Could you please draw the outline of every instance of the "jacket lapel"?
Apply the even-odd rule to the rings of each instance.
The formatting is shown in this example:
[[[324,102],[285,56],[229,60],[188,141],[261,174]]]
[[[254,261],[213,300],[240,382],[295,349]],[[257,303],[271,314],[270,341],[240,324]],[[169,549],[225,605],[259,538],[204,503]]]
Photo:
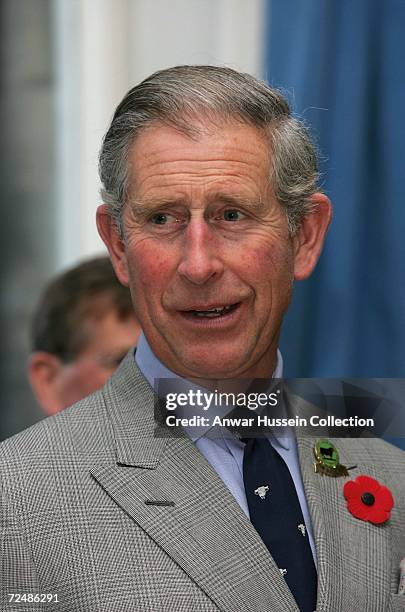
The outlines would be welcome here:
[[[154,438],[153,404],[155,399],[152,390],[138,370],[131,355],[103,391],[114,432],[117,461],[114,465],[96,465],[90,472],[110,496],[201,588],[221,610],[238,612],[243,609],[260,611],[266,610],[298,612],[295,602],[278,569],[259,536],[217,474],[188,438]]]
[[[367,474],[379,480],[378,469],[363,459],[369,455],[365,450],[368,440],[356,439],[331,439],[339,452],[341,463],[347,467],[358,466],[350,471],[350,476],[336,478],[315,474],[313,466],[314,461],[313,450],[317,437],[304,437],[297,435],[298,448],[303,482],[313,527],[318,563],[318,593],[317,612],[364,610],[368,612],[379,612],[388,608],[389,602],[391,559],[391,530],[389,520],[386,524],[376,526],[353,517],[347,508],[343,492],[344,483],[361,474]],[[295,412],[308,414],[308,405],[303,408],[295,403]],[[318,437],[327,437],[324,432]]]

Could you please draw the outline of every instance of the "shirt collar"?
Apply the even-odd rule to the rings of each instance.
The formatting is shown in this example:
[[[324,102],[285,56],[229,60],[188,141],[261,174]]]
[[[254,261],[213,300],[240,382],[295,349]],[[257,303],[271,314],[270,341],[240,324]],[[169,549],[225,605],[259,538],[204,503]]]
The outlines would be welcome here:
[[[174,378],[178,379],[181,384],[188,388],[196,386],[184,379],[166,367],[155,355],[149,345],[143,333],[142,332],[139,338],[135,355],[135,360],[141,372],[148,381],[152,388],[155,388],[155,379]],[[274,431],[272,433],[276,442],[281,446],[288,450],[290,447],[289,436]],[[280,352],[277,348],[277,360],[276,367],[271,378],[282,378],[283,372],[283,360]],[[193,442],[207,434],[209,428],[202,427],[192,431],[186,430],[187,435],[191,438]]]

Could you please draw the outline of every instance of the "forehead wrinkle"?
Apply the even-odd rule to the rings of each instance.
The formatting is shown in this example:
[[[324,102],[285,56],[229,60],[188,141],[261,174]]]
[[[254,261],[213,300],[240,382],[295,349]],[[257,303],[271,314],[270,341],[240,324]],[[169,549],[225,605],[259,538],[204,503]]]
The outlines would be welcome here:
[[[158,192],[165,189],[174,191],[178,188],[181,192],[185,188],[202,187],[200,188],[208,187],[206,183],[213,182],[215,183],[228,181],[232,179],[238,179],[238,181],[251,182],[256,184],[255,169],[251,164],[247,164],[253,171],[249,173],[243,172],[238,172],[236,168],[232,170],[228,169],[226,173],[222,173],[222,168],[215,169],[211,167],[205,170],[200,168],[197,171],[183,168],[170,171],[156,172],[147,176],[139,177],[136,173],[130,191],[134,194],[144,190],[144,196],[137,198],[145,201],[151,201],[160,197],[155,195],[147,196],[148,192]],[[190,197],[182,195],[168,198],[171,199],[181,199]],[[218,187],[214,188],[218,191]]]
[[[184,164],[192,164],[205,165],[218,164],[221,169],[223,165],[231,163],[243,166],[256,166],[260,165],[259,160],[261,157],[264,164],[268,164],[269,151],[267,146],[260,147],[260,141],[254,149],[244,147],[239,144],[229,145],[224,145],[220,151],[213,145],[200,151],[196,148],[189,153],[181,150],[180,147],[174,150],[172,146],[163,149],[157,146],[146,154],[144,149],[137,150],[136,143],[131,155],[132,169],[135,173],[140,170],[153,170],[155,167],[179,165],[183,168]]]
[[[259,164],[240,160],[232,163],[231,168],[228,161],[224,161],[224,164],[213,167],[211,162],[206,162],[203,168],[198,161],[198,167],[193,168],[181,166],[168,168],[166,164],[157,163],[155,169],[149,167],[147,173],[145,173],[145,168],[141,168],[141,172],[135,170],[134,175],[133,187],[138,189],[145,183],[152,181],[152,186],[159,188],[164,186],[167,181],[170,187],[175,187],[177,181],[180,185],[190,180],[215,179],[225,181],[230,178],[237,178],[243,181],[250,180],[257,181],[261,172]],[[267,177],[267,166],[264,166]]]
[[[269,154],[268,147],[258,140],[256,148],[244,147],[242,143],[227,143],[219,150],[215,143],[212,148],[199,149],[198,144],[189,151],[184,146],[174,150],[172,146],[162,147],[157,145],[146,153],[140,142],[135,144],[132,154],[131,172],[132,178],[130,192],[129,203],[133,202],[138,210],[147,210],[156,205],[167,203],[190,201],[189,189],[204,189],[203,198],[211,188],[222,196],[222,186],[217,182],[233,182],[246,185],[246,194],[237,194],[247,205],[251,204],[250,199],[258,201],[261,195],[260,189],[252,189],[252,185],[263,184],[264,177],[270,181]],[[225,185],[224,190],[227,196],[230,188]],[[174,195],[167,196],[165,189]],[[217,184],[209,186],[210,182]],[[235,191],[245,191],[239,188]]]
[[[154,126],[140,134],[133,144],[130,156],[132,168],[134,175],[139,171],[144,172],[146,168],[168,164],[180,164],[197,163],[205,165],[215,163],[237,163],[241,165],[260,165],[260,158],[267,167],[269,159],[269,144],[264,134],[250,126],[230,123],[231,125],[221,125],[218,131],[225,134],[224,139],[218,134],[203,134],[196,140],[178,132],[172,128],[159,124]],[[250,141],[253,132],[255,134],[254,145]],[[244,131],[248,137],[247,142],[244,136]]]
[[[134,184],[132,190],[133,197],[128,198],[130,202],[138,201],[144,207],[152,207],[160,202],[177,202],[190,201],[192,192],[196,189],[200,191],[203,199],[211,201],[215,199],[225,200],[227,197],[247,201],[253,200],[257,201],[261,196],[257,188],[257,181],[253,173],[249,175],[234,171],[223,174],[216,172],[205,173],[201,175],[196,175],[192,172],[173,173],[145,178],[139,185]],[[139,193],[143,188],[143,196]],[[244,190],[240,189],[243,184]],[[252,195],[248,193],[253,191]]]
[[[188,179],[193,176],[197,178],[202,177],[206,178],[218,176],[218,178],[229,176],[239,176],[242,178],[246,178],[256,173],[260,165],[259,160],[253,154],[251,159],[255,158],[255,162],[247,160],[211,159],[213,160],[170,160],[164,161],[160,160],[150,164],[142,165],[137,169],[135,164],[133,164],[133,173],[135,186],[138,181],[138,187],[147,180],[173,178],[177,175],[181,178]],[[139,182],[139,174],[144,175]]]

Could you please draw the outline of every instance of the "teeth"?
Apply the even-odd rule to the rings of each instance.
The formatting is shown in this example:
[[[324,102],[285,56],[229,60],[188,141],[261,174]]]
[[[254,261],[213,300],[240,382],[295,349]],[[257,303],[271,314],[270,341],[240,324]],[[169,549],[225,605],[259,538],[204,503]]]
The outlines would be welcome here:
[[[232,305],[227,305],[227,306],[216,308],[211,309],[204,311],[196,311],[198,310],[193,311],[193,314],[198,317],[205,317],[212,318],[220,316],[220,315],[229,310],[230,310],[231,306]]]

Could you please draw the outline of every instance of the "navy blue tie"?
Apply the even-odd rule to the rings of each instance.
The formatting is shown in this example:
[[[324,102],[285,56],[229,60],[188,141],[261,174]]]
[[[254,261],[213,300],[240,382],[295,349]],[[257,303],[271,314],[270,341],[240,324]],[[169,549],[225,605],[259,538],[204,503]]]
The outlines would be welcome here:
[[[281,457],[266,438],[241,438],[246,445],[244,451],[243,468],[244,482],[251,522],[261,537],[284,577],[294,597],[301,612],[312,612],[316,609],[317,575],[302,513],[294,483],[287,466]]]

